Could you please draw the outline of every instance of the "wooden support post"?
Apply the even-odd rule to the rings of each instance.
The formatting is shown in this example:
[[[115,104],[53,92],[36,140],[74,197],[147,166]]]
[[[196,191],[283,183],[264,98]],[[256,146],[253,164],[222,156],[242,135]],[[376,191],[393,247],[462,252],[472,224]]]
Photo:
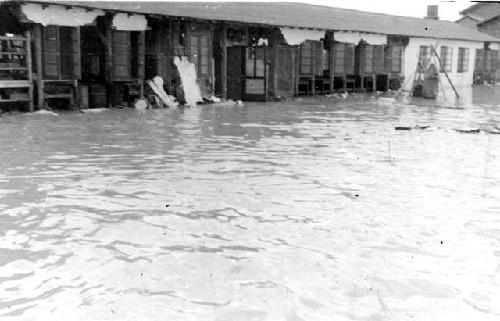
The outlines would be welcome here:
[[[373,74],[372,77],[373,81],[372,86],[373,93],[376,93],[376,88],[377,88],[376,84],[376,80],[377,78],[376,74]]]
[[[27,39],[26,43],[27,61],[28,74],[27,75],[29,83],[28,91],[29,99],[29,111],[32,112],[34,111],[34,103],[33,98],[34,100],[33,89],[33,80],[32,63],[32,59],[31,40],[31,36],[29,31],[27,31],[26,34]]]
[[[221,73],[221,81],[223,98],[226,99],[228,98],[227,77],[227,66],[228,62],[227,55],[227,26],[225,23],[222,27],[221,47],[222,52]]]
[[[156,75],[163,77],[163,71],[162,40],[163,40],[162,35],[165,34],[164,25],[162,20],[158,24],[158,28],[157,30],[153,30],[154,34],[154,51],[156,62],[156,66],[155,71]]]
[[[347,76],[345,73],[343,76],[343,89],[346,93],[347,89]]]
[[[145,31],[140,31],[139,35],[138,44],[138,64],[137,68],[138,72],[138,78],[140,89],[140,97],[141,99],[144,95],[144,90],[145,68]]]
[[[331,95],[334,91],[334,74],[335,58],[334,45],[333,42],[330,46],[329,59],[330,63],[329,66],[330,88],[329,86],[330,93]]]
[[[106,93],[107,103],[108,107],[111,107],[111,102],[113,71],[113,31],[111,27],[112,21],[112,15],[106,15],[105,18],[105,65],[106,87]]]
[[[299,94],[300,73],[300,69],[301,53],[300,45],[296,45],[298,46],[295,46],[296,53],[295,68],[295,96],[298,96]]]
[[[34,24],[33,27],[34,51],[35,55],[35,60],[37,79],[36,77],[37,87],[37,101],[38,109],[42,109],[44,105],[44,88],[43,77],[42,54],[42,33],[41,24]]]
[[[274,43],[272,43],[274,56],[272,61],[273,65],[273,69],[272,67],[273,73],[273,90],[272,88],[273,93],[273,97],[277,97],[276,96],[278,92],[278,72],[280,60],[279,57],[279,48],[277,39],[274,36],[273,39]]]

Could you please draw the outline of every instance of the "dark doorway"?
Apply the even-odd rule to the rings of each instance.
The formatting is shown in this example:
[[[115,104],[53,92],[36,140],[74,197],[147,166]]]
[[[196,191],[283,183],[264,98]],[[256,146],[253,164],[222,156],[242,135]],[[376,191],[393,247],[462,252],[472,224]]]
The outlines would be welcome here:
[[[227,47],[227,84],[228,98],[234,100],[243,100],[243,91],[245,87],[245,66],[244,62],[246,49],[244,46],[236,46],[232,47]]]

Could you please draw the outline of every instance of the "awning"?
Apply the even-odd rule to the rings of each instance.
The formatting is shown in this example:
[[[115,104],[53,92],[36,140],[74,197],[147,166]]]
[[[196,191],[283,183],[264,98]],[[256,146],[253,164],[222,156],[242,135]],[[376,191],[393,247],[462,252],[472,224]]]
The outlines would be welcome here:
[[[145,31],[147,28],[147,20],[145,16],[141,15],[133,14],[117,13],[113,19],[113,27],[118,30],[131,31]]]
[[[289,45],[299,45],[306,40],[320,40],[325,37],[325,31],[323,30],[295,29],[297,28],[280,28],[283,35],[285,39]]]
[[[366,42],[371,45],[382,45],[387,44],[387,35],[380,34],[364,33],[353,31],[334,31],[334,40],[339,42],[348,43],[358,44],[362,39]]]
[[[89,10],[82,8],[72,7],[68,7],[60,5],[50,5],[46,7],[42,7],[40,4],[29,3],[21,5],[22,11],[28,20],[41,24],[45,26],[51,25],[68,26],[72,27],[81,26],[93,23],[97,16],[104,15],[104,11],[96,9],[97,10]]]

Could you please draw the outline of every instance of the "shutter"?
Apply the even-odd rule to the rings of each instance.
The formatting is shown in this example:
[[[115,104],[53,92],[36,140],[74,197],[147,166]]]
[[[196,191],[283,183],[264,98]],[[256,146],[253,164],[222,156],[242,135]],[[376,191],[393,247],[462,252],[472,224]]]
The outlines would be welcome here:
[[[43,40],[43,70],[44,78],[51,79],[59,79],[59,56],[60,52],[59,43],[59,30],[57,26],[52,25],[42,28]]]
[[[345,70],[346,49],[346,45],[344,44],[336,43],[338,44],[334,44],[334,73],[339,74],[344,74]]]
[[[355,54],[355,46],[352,44],[346,44],[345,57],[345,74],[353,75],[354,73],[354,68],[355,62],[354,64]]]
[[[366,73],[372,73],[373,71],[373,46],[369,45],[365,45],[363,48],[364,56],[363,62],[364,60],[363,68],[363,72]]]
[[[113,33],[113,78],[119,80],[121,79],[125,80],[129,80],[131,77],[131,59],[130,52],[131,48],[130,37],[130,32],[126,31],[118,31],[114,30]]]
[[[300,67],[300,72],[301,74],[310,75],[314,72],[312,64],[313,60],[312,61],[313,55],[313,46],[311,41],[306,40],[301,46]]]
[[[323,43],[318,41],[316,41],[311,44],[313,44],[314,60],[314,67],[313,65],[314,71],[314,75],[323,75],[324,58],[323,47]]]
[[[74,27],[76,28],[73,28],[72,38],[73,44],[72,49],[73,47],[73,73],[74,79],[81,79],[81,63],[80,42],[80,28],[78,27]]]
[[[382,45],[376,45],[374,46],[373,47],[373,72],[376,73],[384,73],[384,46]]]

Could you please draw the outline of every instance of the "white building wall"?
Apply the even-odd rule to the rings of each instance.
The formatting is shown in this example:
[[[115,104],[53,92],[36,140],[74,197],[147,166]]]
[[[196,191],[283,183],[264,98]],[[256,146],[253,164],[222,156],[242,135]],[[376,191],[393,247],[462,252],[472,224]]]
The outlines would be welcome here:
[[[404,90],[411,90],[413,83],[413,75],[417,66],[420,46],[425,46],[434,45],[439,56],[441,51],[441,46],[446,46],[452,48],[452,71],[447,73],[458,91],[462,90],[466,91],[466,88],[471,87],[473,83],[473,76],[475,61],[476,49],[481,49],[485,46],[483,42],[479,42],[452,40],[425,38],[410,38],[409,43],[405,49],[404,53],[403,70],[405,78]],[[469,67],[467,72],[458,73],[458,60],[459,48],[469,48],[469,59],[468,63]],[[440,73],[440,79],[446,92],[451,92],[452,90],[444,73]],[[436,58],[434,62],[437,68],[439,68],[439,64]]]

